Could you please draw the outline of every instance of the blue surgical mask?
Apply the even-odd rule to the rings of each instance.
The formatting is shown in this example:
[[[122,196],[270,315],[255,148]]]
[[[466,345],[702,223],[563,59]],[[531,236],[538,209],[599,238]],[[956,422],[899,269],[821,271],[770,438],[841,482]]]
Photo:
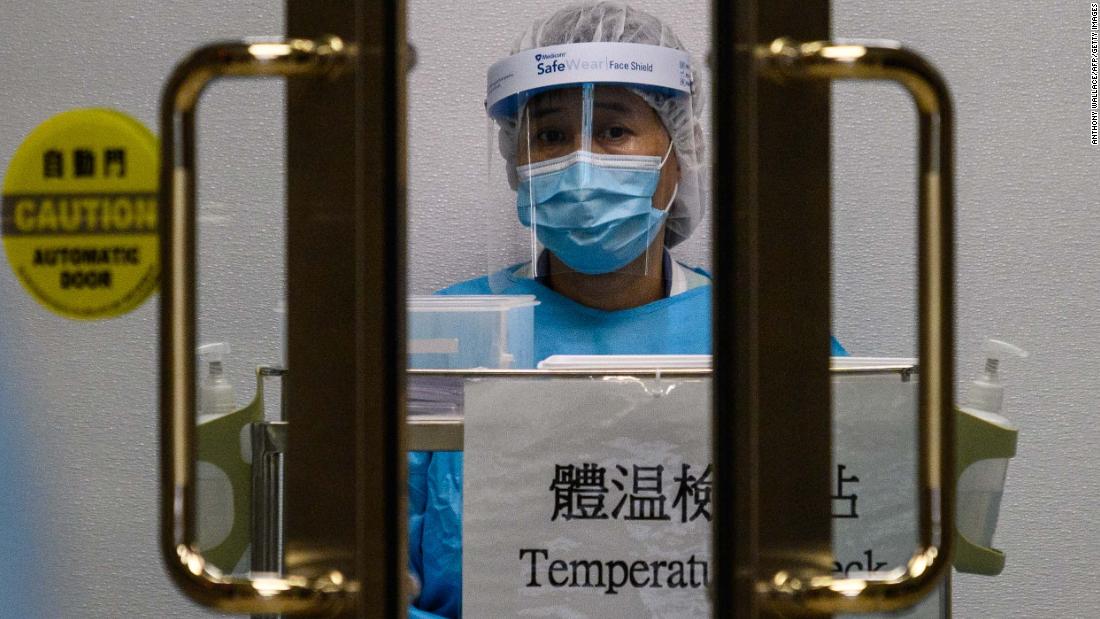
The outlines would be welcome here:
[[[537,239],[548,249],[572,269],[587,274],[601,274],[619,270],[642,254],[653,240],[668,212],[653,208],[652,199],[657,187],[661,170],[671,151],[671,143],[665,156],[611,155],[580,151],[561,157],[518,167],[517,209],[520,222],[529,229],[532,225],[532,211]]]

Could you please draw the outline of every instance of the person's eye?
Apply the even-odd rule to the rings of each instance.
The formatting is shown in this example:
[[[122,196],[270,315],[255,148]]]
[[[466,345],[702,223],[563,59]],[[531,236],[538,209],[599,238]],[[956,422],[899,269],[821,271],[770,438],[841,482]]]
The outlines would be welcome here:
[[[565,141],[565,136],[564,132],[556,129],[545,129],[540,131],[535,135],[539,143],[546,144],[558,144]]]
[[[601,132],[601,138],[606,140],[617,141],[627,138],[630,134],[630,130],[622,126],[612,126],[605,129]]]

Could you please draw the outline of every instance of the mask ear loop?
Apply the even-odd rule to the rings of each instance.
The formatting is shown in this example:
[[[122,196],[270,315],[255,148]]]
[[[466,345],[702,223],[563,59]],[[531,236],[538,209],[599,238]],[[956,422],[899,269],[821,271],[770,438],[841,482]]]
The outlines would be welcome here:
[[[674,143],[670,138],[670,143],[667,150],[660,163],[657,169],[663,169],[663,168],[670,156],[673,150]]]
[[[677,180],[670,198],[664,209],[665,212],[668,212],[678,194],[679,184],[679,180]],[[658,169],[663,169],[666,162],[667,162],[673,151],[674,142],[670,138],[670,144]]]
[[[652,242],[649,231],[647,229],[645,257],[644,275],[648,276],[649,272],[649,253],[648,249]],[[674,143],[671,139],[668,148],[657,169],[659,173],[667,162],[673,150]],[[679,182],[677,181],[669,201],[664,210],[667,213],[676,197],[678,192]],[[662,265],[664,263],[662,255]]]
[[[679,182],[677,182],[674,187],[672,194],[663,211],[667,213],[670,209],[678,194]]]

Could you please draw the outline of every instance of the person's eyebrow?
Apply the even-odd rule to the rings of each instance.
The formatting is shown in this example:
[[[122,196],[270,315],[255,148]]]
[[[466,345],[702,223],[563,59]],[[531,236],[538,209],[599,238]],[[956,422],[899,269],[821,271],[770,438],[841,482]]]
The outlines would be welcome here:
[[[533,105],[528,107],[528,111],[531,118],[537,120],[549,115],[561,113],[564,110],[560,107],[552,105]]]
[[[595,101],[594,108],[604,111],[609,111],[632,116],[638,114],[639,110],[635,107],[619,101]],[[564,112],[563,107],[550,103],[534,104],[527,107],[531,118],[536,120],[548,116]]]
[[[638,110],[633,106],[617,101],[596,101],[594,107],[601,110],[619,113],[632,116],[637,114]]]

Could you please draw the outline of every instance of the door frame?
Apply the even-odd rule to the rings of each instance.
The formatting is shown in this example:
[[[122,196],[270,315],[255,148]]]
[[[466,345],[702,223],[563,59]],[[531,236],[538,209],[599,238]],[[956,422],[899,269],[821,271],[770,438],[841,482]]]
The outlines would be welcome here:
[[[408,595],[405,505],[405,343],[406,61],[405,5],[401,0],[334,2],[286,1],[287,36],[308,38],[334,33],[358,47],[356,70],[346,78],[325,83],[293,81],[287,82],[287,413],[290,424],[286,473],[286,568],[295,575],[342,568],[359,584],[356,609],[340,617],[404,617]]]
[[[829,366],[830,340],[830,105],[828,82],[779,84],[759,75],[754,50],[781,35],[810,41],[830,38],[830,5],[828,1],[766,0],[715,1],[713,5],[714,133],[714,232],[713,262],[715,271],[713,444],[717,475],[713,557],[715,565],[714,617],[781,617],[757,592],[757,581],[779,572],[828,574],[832,568],[832,527],[829,495],[832,463]],[[818,616],[794,609],[785,609],[782,615]]]

